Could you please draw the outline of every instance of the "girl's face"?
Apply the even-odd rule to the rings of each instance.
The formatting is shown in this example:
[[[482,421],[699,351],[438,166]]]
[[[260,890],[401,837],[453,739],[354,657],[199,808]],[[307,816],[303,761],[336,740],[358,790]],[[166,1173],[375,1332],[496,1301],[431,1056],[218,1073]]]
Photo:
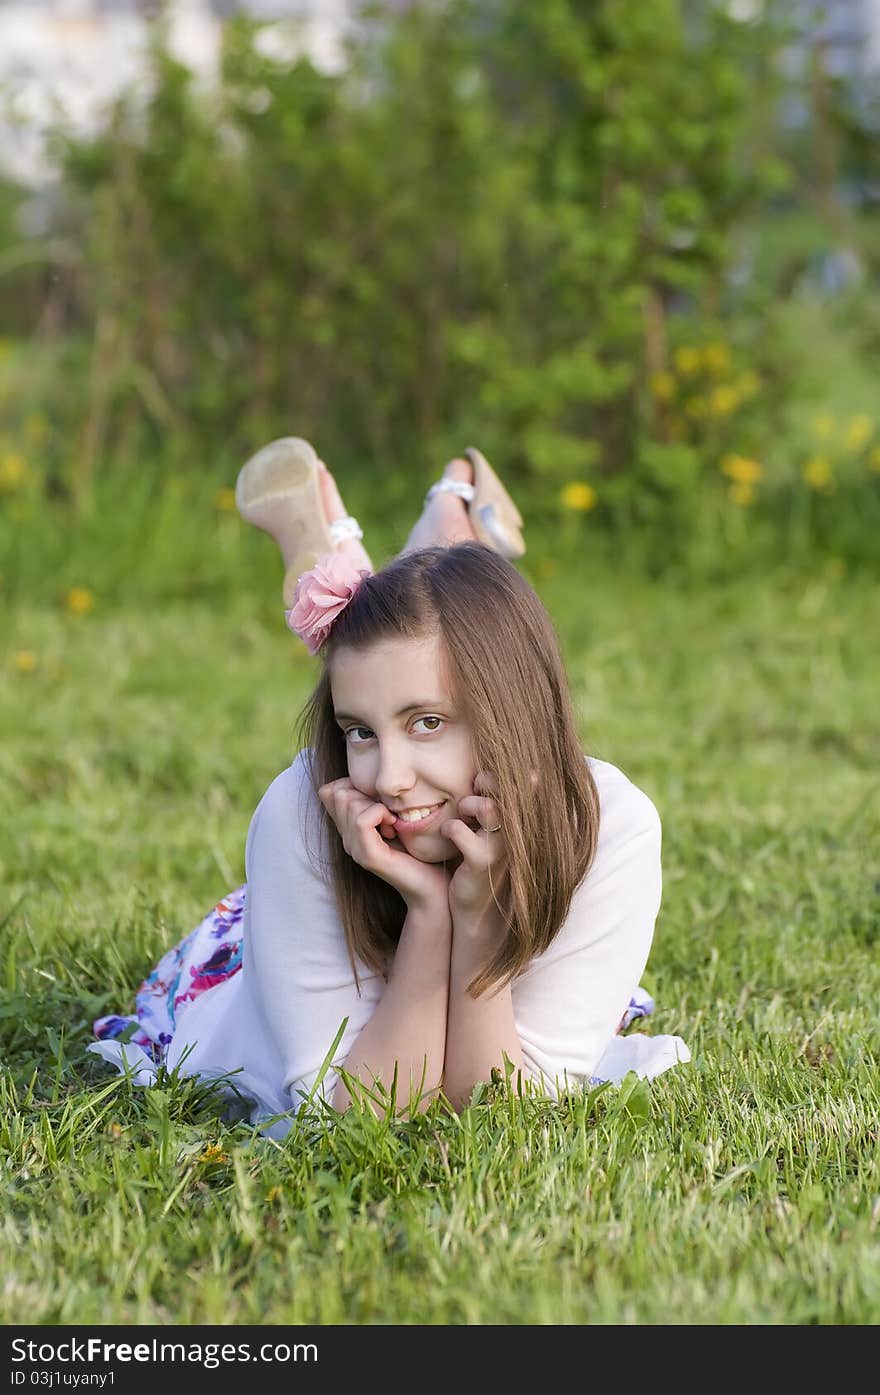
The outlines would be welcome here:
[[[340,647],[330,661],[330,682],[336,721],[345,735],[349,778],[357,790],[396,813],[442,806],[422,830],[419,822],[398,822],[396,835],[408,852],[423,862],[443,862],[459,856],[458,849],[437,830],[446,819],[456,817],[458,801],[473,792],[473,781],[477,772],[471,749],[470,731],[457,712],[443,674],[441,637],[435,634],[429,638],[384,640],[363,651]]]

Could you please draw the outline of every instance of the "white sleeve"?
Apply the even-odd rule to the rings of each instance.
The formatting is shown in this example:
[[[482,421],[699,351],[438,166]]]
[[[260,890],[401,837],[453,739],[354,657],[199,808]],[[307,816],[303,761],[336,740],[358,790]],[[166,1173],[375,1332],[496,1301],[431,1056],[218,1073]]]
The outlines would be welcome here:
[[[332,1061],[343,1062],[384,992],[385,979],[358,961],[359,997],[328,873],[324,877],[314,859],[327,851],[319,839],[320,805],[308,779],[303,753],[274,780],[258,806],[250,823],[245,852],[247,899],[244,930],[246,963],[252,976],[251,996],[279,1056],[282,1087],[297,1109],[313,1085],[344,1018],[349,1020]],[[329,1068],[318,1091],[330,1102],[338,1076]],[[302,840],[306,829],[310,842],[307,850]]]
[[[597,852],[591,867],[574,895],[568,917],[548,950],[530,965],[513,986],[514,1012],[527,1075],[555,1098],[565,1085],[587,1083],[615,1033],[623,1013],[646,965],[661,897],[661,829],[658,814],[651,800],[614,767],[600,761],[592,764],[600,795],[600,830]]]

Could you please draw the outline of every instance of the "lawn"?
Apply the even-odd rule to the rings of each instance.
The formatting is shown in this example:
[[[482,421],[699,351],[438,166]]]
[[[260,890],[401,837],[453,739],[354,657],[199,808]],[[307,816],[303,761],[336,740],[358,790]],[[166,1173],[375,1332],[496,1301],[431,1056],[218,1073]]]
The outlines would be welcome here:
[[[833,568],[807,576],[746,577],[700,590],[544,561],[535,577],[563,638],[586,749],[619,765],[655,799],[664,824],[665,896],[645,983],[659,1003],[649,1028],[684,1036],[694,1060],[652,1083],[595,1090],[558,1105],[490,1090],[458,1118],[434,1110],[411,1124],[349,1114],[329,1131],[315,1115],[280,1143],[220,1120],[215,1102],[190,1081],[141,1092],[85,1052],[93,1016],[129,1007],[137,981],[163,950],[241,880],[248,819],[266,786],[293,757],[293,720],[316,672],[263,589],[135,604],[101,594],[88,614],[20,598],[0,619],[0,778],[3,790],[0,998],[0,1234],[3,1252],[2,1323],[875,1323],[880,1317],[878,1028],[880,897],[880,656],[875,638],[880,586]]]

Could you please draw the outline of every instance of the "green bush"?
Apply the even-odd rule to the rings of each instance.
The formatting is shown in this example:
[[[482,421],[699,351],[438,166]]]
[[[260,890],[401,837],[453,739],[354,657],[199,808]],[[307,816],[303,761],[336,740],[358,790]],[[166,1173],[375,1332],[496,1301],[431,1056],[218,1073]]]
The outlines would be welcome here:
[[[97,140],[58,139],[66,222],[82,252],[66,291],[67,333],[49,347],[15,399],[7,453],[41,412],[52,422],[40,465],[49,494],[87,517],[102,476],[191,470],[228,485],[245,456],[273,435],[305,434],[345,479],[367,473],[386,507],[415,496],[442,461],[472,442],[499,464],[533,523],[552,523],[563,509],[573,539],[585,516],[616,550],[625,543],[654,570],[746,546],[744,519],[762,517],[766,545],[838,545],[796,511],[804,480],[778,463],[780,439],[797,390],[797,359],[781,355],[775,310],[758,286],[738,291],[731,275],[737,231],[789,177],[766,137],[780,31],[772,24],[739,24],[721,7],[657,0],[653,4],[450,0],[367,18],[339,75],[264,56],[258,23],[238,16],[226,26],[220,88],[206,95],[155,34],[151,95],[125,99]],[[859,506],[876,512],[877,477],[865,469]]]

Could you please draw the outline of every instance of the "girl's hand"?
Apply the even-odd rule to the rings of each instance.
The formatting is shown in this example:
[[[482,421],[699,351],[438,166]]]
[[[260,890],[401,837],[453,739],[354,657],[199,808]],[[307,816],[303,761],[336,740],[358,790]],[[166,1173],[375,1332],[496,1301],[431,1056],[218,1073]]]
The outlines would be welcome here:
[[[322,803],[338,829],[346,852],[361,866],[391,885],[401,894],[409,909],[435,911],[445,919],[449,916],[449,875],[443,864],[422,863],[405,850],[394,834],[393,816],[382,803],[373,801],[355,788],[347,776],[321,786],[318,792]]]
[[[439,830],[457,847],[463,858],[452,877],[449,887],[449,904],[455,922],[466,921],[475,928],[491,908],[497,911],[492,886],[497,895],[503,887],[507,874],[508,860],[503,828],[497,829],[502,820],[494,796],[496,791],[490,772],[479,772],[473,781],[475,793],[460,800],[457,808],[461,817],[444,821]]]

